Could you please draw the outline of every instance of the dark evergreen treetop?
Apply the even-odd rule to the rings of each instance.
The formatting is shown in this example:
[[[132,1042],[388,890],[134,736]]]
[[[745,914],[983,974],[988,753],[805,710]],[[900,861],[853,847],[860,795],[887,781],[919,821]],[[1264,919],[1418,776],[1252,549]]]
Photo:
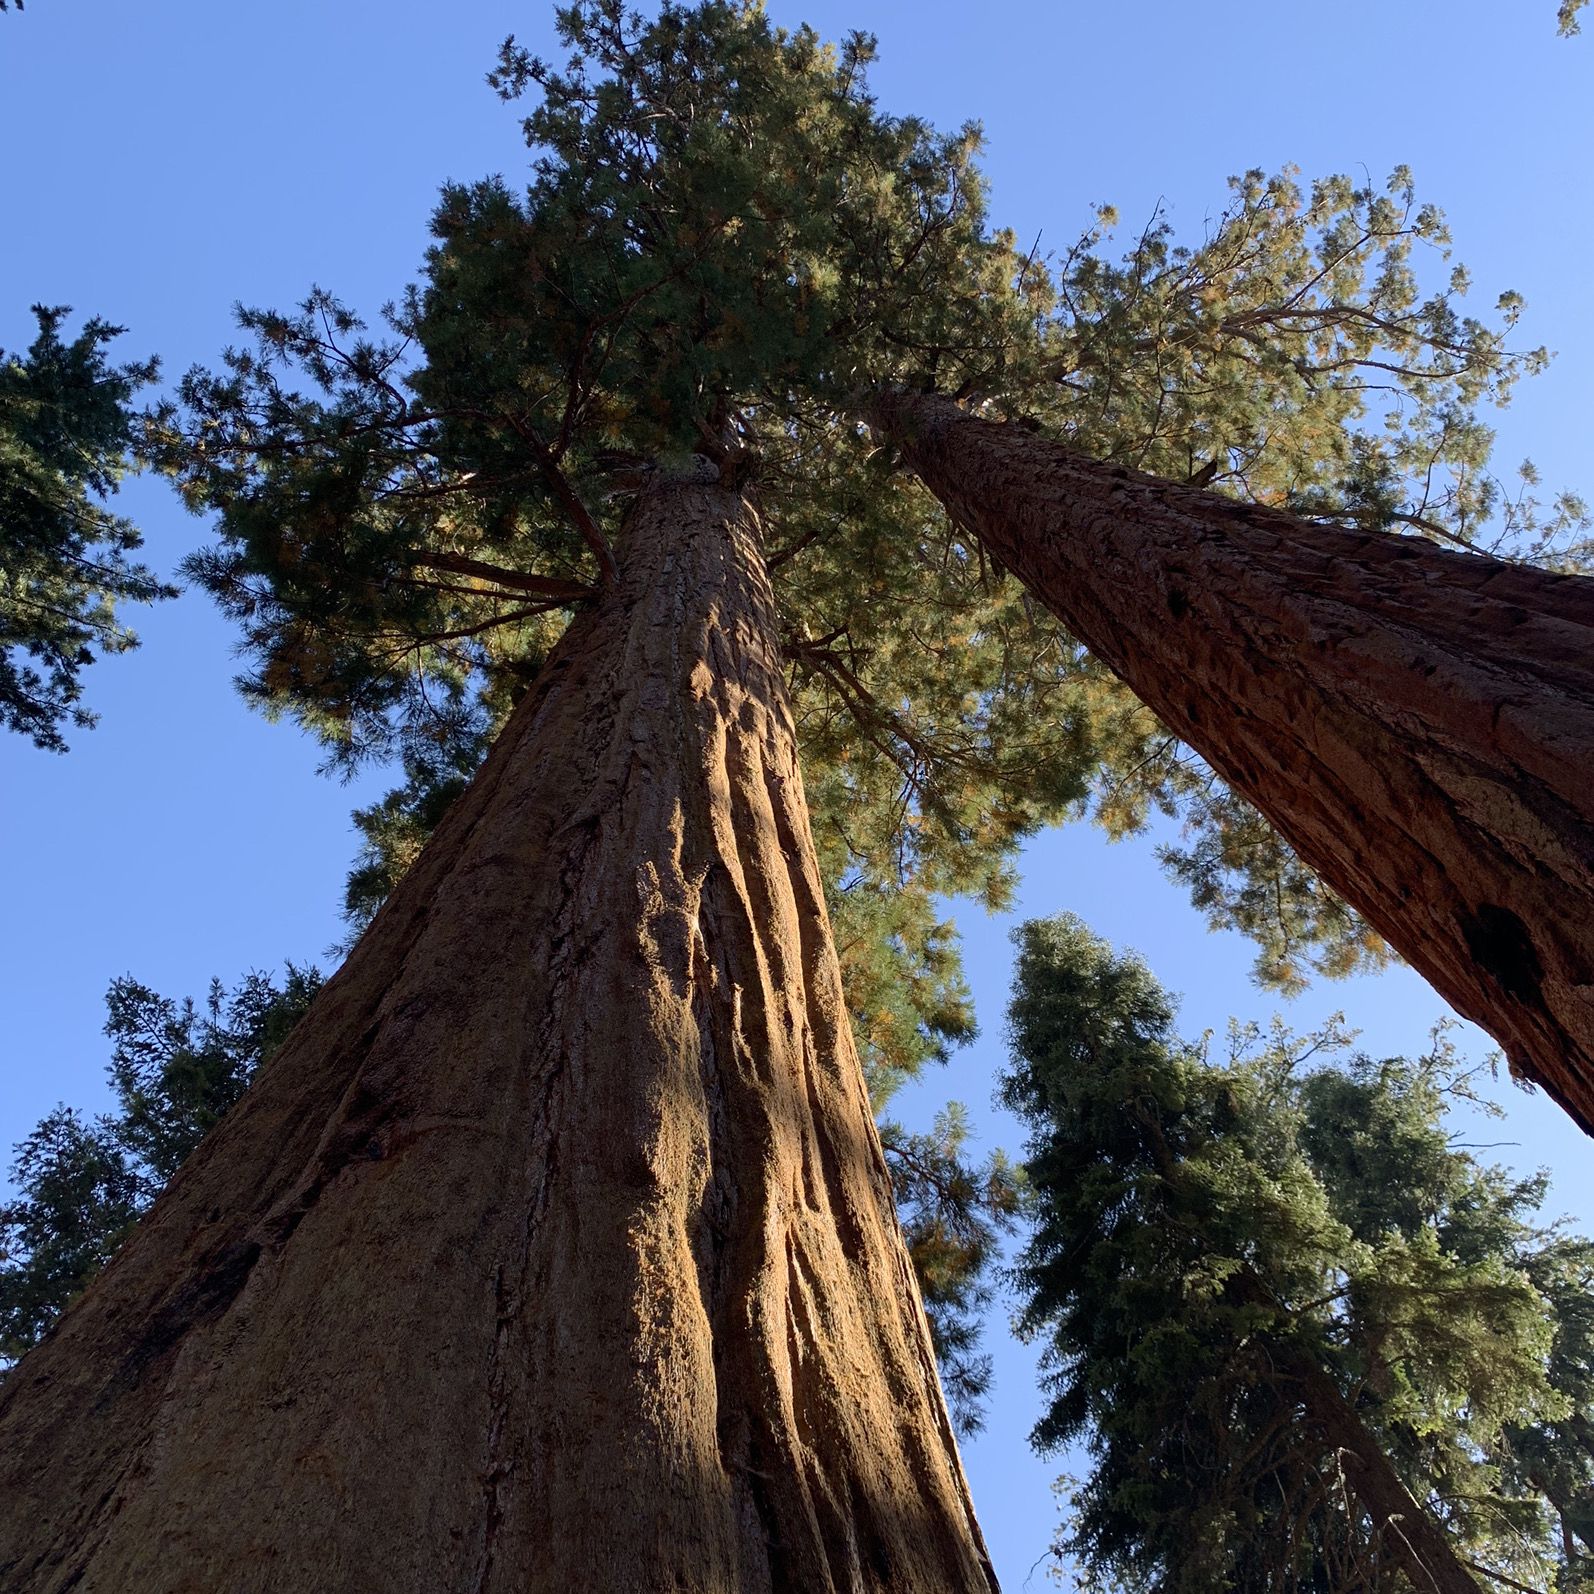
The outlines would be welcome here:
[[[136,645],[136,637],[116,619],[117,600],[154,601],[176,591],[128,557],[142,542],[133,524],[104,507],[127,465],[134,427],[129,401],[156,373],[155,362],[111,366],[105,350],[122,329],[91,319],[69,343],[60,335],[67,309],[35,306],[39,334],[24,356],[0,351],[0,726],[29,735],[40,748],[65,750],[64,726],[91,727],[96,717],[81,705],[81,671],[101,652],[122,652]]]
[[[1044,1449],[1084,1436],[1092,1459],[1063,1548],[1104,1584],[1145,1590],[1406,1588],[1397,1567],[1368,1525],[1299,1369],[1317,1368],[1466,1562],[1534,1589],[1580,1586],[1594,1569],[1594,1447],[1587,1419],[1594,1378],[1589,1332],[1594,1243],[1539,1222],[1544,1178],[1516,1180],[1455,1144],[1443,1119],[1447,1094],[1465,1086],[1446,1047],[1423,1059],[1321,1064],[1347,1037],[1236,1032],[1225,1063],[1174,1037],[1172,1003],[1140,962],[1117,956],[1074,918],[1023,926],[1011,1018],[1012,1065],[1004,1096],[1030,1125],[1028,1166],[1037,1227],[1017,1273],[1027,1298],[1021,1326],[1044,1341],[1049,1407],[1034,1436]]]

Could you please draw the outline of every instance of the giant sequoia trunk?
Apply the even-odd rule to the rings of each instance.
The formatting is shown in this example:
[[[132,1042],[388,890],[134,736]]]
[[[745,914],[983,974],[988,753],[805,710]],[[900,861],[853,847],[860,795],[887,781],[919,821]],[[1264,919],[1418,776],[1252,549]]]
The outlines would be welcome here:
[[[1553,574],[1390,534],[1325,526],[1086,460],[1019,427],[980,421],[935,395],[891,394],[878,399],[872,417],[944,505],[1151,708],[1271,821],[1298,852],[1461,1012],[1492,1033],[1521,1075],[1542,1085],[1594,1134],[1594,580]]]
[[[843,1006],[751,512],[720,486],[675,484],[645,496],[627,524],[620,586],[575,624],[413,871],[247,1097],[186,1165],[122,1254],[0,1390],[0,1585],[10,1594],[530,1591],[984,1591],[994,1586],[971,1513]]]

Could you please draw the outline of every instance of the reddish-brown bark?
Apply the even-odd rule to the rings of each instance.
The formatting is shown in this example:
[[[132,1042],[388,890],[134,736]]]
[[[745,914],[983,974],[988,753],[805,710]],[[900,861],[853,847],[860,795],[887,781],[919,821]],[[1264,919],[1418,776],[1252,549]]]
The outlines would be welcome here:
[[[472,785],[338,975],[241,1103],[187,1164],[124,1251],[0,1390],[0,1587],[23,1594],[188,1594],[280,1590],[568,1594],[568,1590],[969,1594],[994,1588],[957,1459],[841,996],[751,510],[719,485],[674,483],[646,495],[623,534],[620,581],[575,622]]]
[[[1588,1132],[1594,1132],[1594,582],[1437,547],[1410,537],[1322,525],[1087,460],[1020,427],[986,422],[933,395],[893,393],[876,400],[871,418],[950,511],[1150,707],[1276,825],[1294,848],[1460,1011],[1500,1041],[1518,1074],[1546,1088]]]

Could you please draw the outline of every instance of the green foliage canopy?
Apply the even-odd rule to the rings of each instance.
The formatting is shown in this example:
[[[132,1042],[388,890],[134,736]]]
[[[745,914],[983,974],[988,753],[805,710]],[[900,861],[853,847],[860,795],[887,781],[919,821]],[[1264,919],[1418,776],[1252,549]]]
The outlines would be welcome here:
[[[1084,1435],[1093,1460],[1064,1549],[1102,1582],[1142,1590],[1405,1588],[1349,1489],[1294,1369],[1303,1357],[1327,1374],[1378,1447],[1466,1560],[1535,1588],[1575,1586],[1594,1570],[1587,1512],[1594,1499],[1594,1453],[1583,1417],[1591,1390],[1588,1290],[1594,1279],[1594,1243],[1538,1223],[1544,1179],[1514,1180],[1453,1144],[1443,1121],[1446,1093],[1465,1086],[1444,1046],[1420,1061],[1352,1059],[1347,1068],[1306,1063],[1347,1044],[1337,1030],[1307,1039],[1237,1030],[1221,1065],[1174,1037],[1172,1003],[1140,962],[1119,956],[1068,917],[1023,926],[1011,1018],[1012,1065],[1003,1094],[1031,1127],[1027,1164],[1037,1225],[1017,1271],[1026,1298],[1021,1327],[1044,1341],[1049,1407],[1034,1435],[1043,1448]]]
[[[534,159],[524,192],[498,179],[445,189],[422,279],[390,313],[381,339],[322,291],[293,313],[243,312],[250,339],[220,374],[195,371],[152,428],[151,442],[194,506],[219,511],[220,538],[190,569],[240,621],[255,667],[244,689],[269,712],[294,712],[325,737],[334,764],[398,755],[407,785],[360,817],[368,843],[350,892],[355,922],[368,913],[480,755],[571,612],[605,584],[629,492],[648,470],[694,451],[715,457],[753,492],[764,516],[818,840],[859,993],[913,985],[927,1000],[911,1023],[887,1001],[857,1009],[872,1063],[911,1072],[967,1030],[966,1004],[933,947],[938,891],[1005,899],[1013,848],[1034,826],[1086,808],[1120,832],[1161,809],[1184,816],[1194,841],[1169,857],[1216,922],[1243,926],[1261,942],[1260,973],[1282,987],[1377,959],[1377,940],[1117,684],[1030,606],[852,420],[861,393],[878,384],[932,385],[1055,432],[1090,453],[1312,513],[1466,542],[1500,530],[1541,558],[1576,540],[1582,506],[1504,493],[1487,468],[1489,434],[1475,413],[1543,359],[1504,347],[1518,302],[1504,295],[1497,325],[1463,313],[1464,271],[1423,286],[1448,245],[1442,218],[1398,171],[1387,187],[1247,173],[1201,243],[1181,245],[1158,217],[1118,263],[1106,255],[1107,213],[1060,261],[1041,260],[986,223],[974,127],[949,135],[878,110],[866,89],[872,41],[856,34],[838,48],[773,28],[759,7],[719,0],[636,19],[610,0],[585,0],[558,13],[573,59],[557,70],[508,42],[490,80],[503,96],[541,95],[522,125]]]
[[[970,1133],[966,1111],[955,1102],[938,1114],[929,1133],[913,1134],[888,1119],[879,1126],[904,1234],[928,1317],[943,1387],[955,1427],[965,1436],[980,1430],[992,1374],[991,1358],[981,1350],[983,1321],[995,1300],[994,1266],[1002,1236],[1016,1228],[1026,1203],[1022,1175],[997,1151],[979,1168],[971,1163],[967,1150]]]

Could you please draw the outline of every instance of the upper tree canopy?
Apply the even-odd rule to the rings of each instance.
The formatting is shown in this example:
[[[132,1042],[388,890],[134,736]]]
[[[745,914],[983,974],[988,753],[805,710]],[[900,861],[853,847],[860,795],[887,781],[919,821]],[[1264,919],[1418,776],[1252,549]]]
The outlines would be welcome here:
[[[1312,963],[1340,972],[1377,951],[1374,940],[1081,649],[1031,609],[919,487],[898,477],[853,415],[878,385],[934,386],[1059,432],[1090,453],[1300,509],[1468,541],[1494,516],[1531,541],[1568,529],[1577,505],[1503,504],[1486,467],[1488,434],[1473,412],[1541,358],[1504,352],[1512,298],[1493,327],[1459,312],[1464,274],[1424,292],[1414,255],[1445,248],[1443,221],[1398,172],[1388,189],[1249,174],[1199,246],[1180,247],[1159,220],[1118,264],[1102,255],[1107,218],[1051,264],[986,225],[974,127],[948,135],[877,109],[864,81],[873,42],[856,35],[838,48],[773,28],[758,6],[719,0],[636,19],[611,0],[584,0],[558,14],[573,60],[561,71],[508,43],[490,80],[504,97],[541,95],[523,124],[534,162],[524,190],[497,179],[445,190],[423,274],[375,339],[330,294],[315,292],[296,313],[244,312],[250,342],[218,374],[193,372],[154,434],[193,505],[219,510],[221,539],[191,569],[242,622],[255,666],[245,688],[268,709],[296,712],[325,736],[335,762],[400,754],[410,782],[361,818],[370,844],[350,905],[367,912],[476,761],[570,612],[610,581],[624,499],[648,469],[703,453],[747,487],[764,513],[815,818],[864,1044],[886,1082],[968,1031],[968,1008],[929,894],[954,889],[1001,897],[1014,844],[1027,830],[1092,801],[1110,826],[1138,824],[1154,804],[1184,811],[1196,834],[1179,864],[1209,912],[1258,936],[1268,976],[1289,985]]]
[[[60,336],[67,310],[35,306],[39,334],[24,356],[0,351],[0,725],[27,735],[42,749],[65,750],[64,726],[89,727],[96,717],[81,705],[81,670],[95,659],[95,650],[120,653],[136,645],[136,636],[117,621],[116,600],[152,601],[175,592],[128,556],[142,541],[129,520],[110,514],[103,504],[126,468],[134,424],[128,401],[155,373],[155,362],[112,366],[104,351],[122,329],[91,319],[70,343]]]

